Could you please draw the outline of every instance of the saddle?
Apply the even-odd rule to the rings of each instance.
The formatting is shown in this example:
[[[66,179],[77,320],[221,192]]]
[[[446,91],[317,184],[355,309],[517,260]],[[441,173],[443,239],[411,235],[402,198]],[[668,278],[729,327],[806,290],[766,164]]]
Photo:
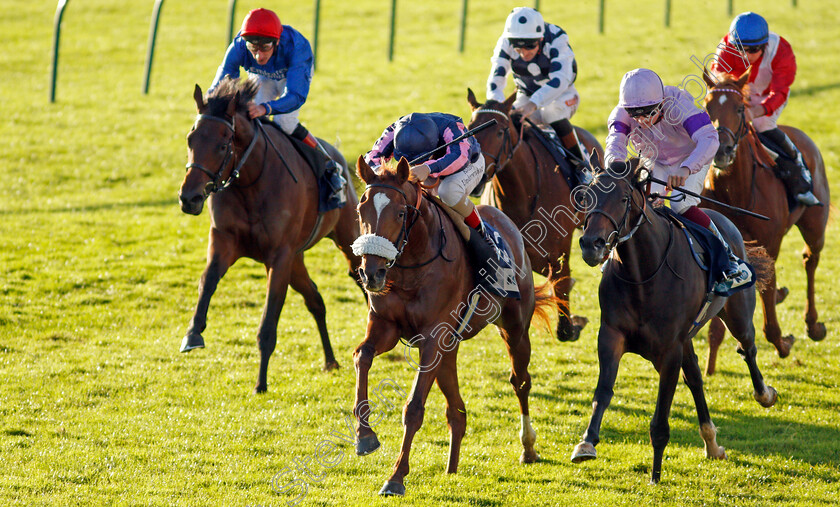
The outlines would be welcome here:
[[[484,224],[487,229],[489,239],[495,244],[491,247],[482,235],[465,224],[463,217],[434,197],[426,195],[430,201],[447,215],[465,243],[472,257],[474,272],[478,284],[488,291],[501,297],[520,299],[520,295],[516,281],[516,270],[513,265],[515,261],[509,246],[495,228],[485,221]]]
[[[314,174],[318,183],[319,193],[319,213],[324,213],[333,209],[342,207],[346,200],[346,195],[340,204],[330,201],[330,197],[332,193],[332,188],[329,183],[329,175],[326,174],[326,167],[327,159],[320,151],[305,144],[301,141],[284,132],[276,123],[265,117],[260,117],[259,120],[263,125],[269,125],[288,139],[298,152],[304,159]],[[341,191],[346,192],[346,188]]]
[[[550,153],[554,160],[556,165],[556,169],[564,176],[571,190],[584,182],[580,181],[580,176],[573,165],[573,161],[577,166],[579,159],[571,154],[563,145],[557,134],[551,126],[538,125],[525,118],[525,121],[532,127],[529,131],[533,133],[533,137],[537,139],[546,149]]]

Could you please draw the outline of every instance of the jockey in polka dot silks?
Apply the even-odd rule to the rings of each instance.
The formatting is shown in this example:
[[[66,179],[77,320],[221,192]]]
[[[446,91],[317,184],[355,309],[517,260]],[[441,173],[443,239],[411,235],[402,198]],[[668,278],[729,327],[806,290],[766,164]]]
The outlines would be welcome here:
[[[486,238],[486,231],[475,207],[468,195],[481,180],[485,170],[484,159],[481,155],[481,149],[474,137],[468,137],[433,154],[430,158],[410,168],[410,180],[422,182],[429,177],[440,177],[440,183],[434,191],[442,202],[464,218],[466,224]],[[462,119],[457,116],[440,112],[420,113],[415,112],[402,117],[387,127],[364,158],[370,167],[375,170],[383,163],[392,158],[397,161],[403,157],[410,161],[447,143],[464,134],[467,130]]]
[[[625,74],[620,84],[619,103],[609,116],[605,153],[605,162],[608,167],[613,161],[626,162],[628,140],[654,177],[668,182],[667,188],[654,182],[650,191],[660,193],[680,186],[697,194],[701,194],[706,175],[719,145],[718,134],[707,113],[695,105],[693,97],[686,91],[674,86],[664,86],[656,73],[648,69],[635,69]],[[673,190],[671,197],[671,210],[710,230],[723,244],[729,257],[730,263],[716,292],[724,292],[750,282],[752,274],[748,267],[735,255],[708,215],[698,208],[699,198]]]
[[[712,74],[728,74],[740,76],[749,69],[748,83],[750,84],[749,109],[753,125],[761,138],[765,138],[784,150],[786,157],[777,158],[777,165],[791,167],[780,167],[780,173],[786,176],[781,179],[792,193],[797,201],[807,206],[820,205],[819,199],[812,192],[811,175],[803,160],[800,152],[787,135],[777,127],[777,121],[787,103],[790,87],[794,81],[796,70],[796,60],[790,44],[778,34],[769,31],[767,21],[761,16],[752,12],[745,12],[736,17],[718,47],[716,57],[711,66]]]
[[[243,21],[241,29],[229,46],[209,90],[213,90],[226,75],[235,79],[240,76],[240,67],[244,68],[250,78],[258,81],[259,87],[253,102],[249,106],[249,114],[251,118],[274,115],[274,121],[285,133],[322,153],[327,159],[327,172],[333,192],[332,199],[341,199],[341,189],[345,183],[339,167],[318,141],[298,120],[300,110],[307,98],[313,71],[313,54],[309,43],[306,38],[289,25],[282,25],[276,13],[267,9],[259,8],[249,12]]]
[[[558,26],[544,22],[539,11],[526,7],[513,8],[506,21],[504,32],[498,40],[491,59],[491,72],[488,78],[486,94],[488,100],[505,101],[504,91],[508,74],[512,71],[517,90],[517,97],[513,105],[513,113],[518,113],[524,118],[531,116],[537,121],[551,125],[557,133],[564,147],[585,164],[585,160],[570,120],[578,108],[580,98],[574,84],[577,74],[577,64],[566,32]]]

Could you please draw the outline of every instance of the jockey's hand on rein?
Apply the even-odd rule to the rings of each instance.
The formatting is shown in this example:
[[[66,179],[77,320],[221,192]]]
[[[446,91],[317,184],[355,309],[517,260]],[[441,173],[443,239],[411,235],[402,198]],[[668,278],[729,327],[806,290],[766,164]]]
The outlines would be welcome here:
[[[248,104],[248,112],[251,119],[266,115],[268,112],[266,106],[256,104],[252,102]]]
[[[667,190],[673,190],[674,187],[683,186],[687,178],[690,174],[690,170],[686,167],[680,167],[678,171],[679,174],[672,174],[668,176],[668,180]]]
[[[412,166],[410,169],[409,181],[417,181],[421,182],[425,181],[428,177],[430,173],[430,169],[428,165],[422,164],[423,165]]]
[[[514,110],[514,112],[519,113],[523,119],[526,118],[535,112],[537,108],[536,104],[530,101],[529,101],[522,106]]]

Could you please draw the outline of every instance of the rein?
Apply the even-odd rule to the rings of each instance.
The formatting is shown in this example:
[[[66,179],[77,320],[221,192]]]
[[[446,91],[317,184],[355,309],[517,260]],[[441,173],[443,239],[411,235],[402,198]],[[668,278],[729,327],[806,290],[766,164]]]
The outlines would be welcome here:
[[[725,126],[719,126],[715,129],[720,133],[724,133],[732,138],[734,144],[733,147],[733,151],[737,152],[738,145],[745,135],[747,135],[750,131],[749,125],[746,120],[745,113],[742,111],[739,116],[739,124],[737,129],[737,133]],[[734,93],[738,95],[741,102],[743,102],[743,95],[740,90],[733,88],[716,88],[708,91],[708,95],[716,93]]]
[[[243,153],[238,164],[233,168],[228,179],[223,181],[222,176],[228,164],[234,157],[235,122],[221,118],[206,114],[198,114],[192,131],[196,130],[201,120],[206,120],[218,122],[223,124],[229,129],[231,134],[226,144],[226,154],[218,170],[214,173],[199,163],[193,162],[186,165],[187,172],[192,168],[197,168],[209,176],[211,180],[205,187],[205,195],[207,195],[218,192],[227,188],[239,177],[241,169],[251,153],[259,136],[259,130],[255,129],[254,135],[245,151]]]
[[[514,145],[510,131],[510,118],[508,114],[499,110],[483,108],[478,108],[473,113],[473,117],[480,113],[492,113],[503,117],[506,121],[506,125],[503,129],[503,141],[495,157],[482,149],[482,154],[493,161],[486,169],[487,172],[492,165],[496,167],[495,175],[500,174],[506,165],[513,157],[514,153],[522,141],[521,134],[518,142]],[[507,159],[504,164],[500,163],[500,159],[505,152],[507,152]],[[508,145],[510,147],[507,151]]]

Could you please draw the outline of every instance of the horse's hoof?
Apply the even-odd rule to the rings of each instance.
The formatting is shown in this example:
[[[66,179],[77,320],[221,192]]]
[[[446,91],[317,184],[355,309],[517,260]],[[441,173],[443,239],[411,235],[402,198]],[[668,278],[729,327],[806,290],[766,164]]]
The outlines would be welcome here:
[[[776,296],[776,301],[775,299],[776,305],[777,305],[781,303],[785,300],[789,293],[789,289],[786,287],[782,287],[777,289]]]
[[[789,356],[792,347],[795,341],[795,337],[790,334],[781,338],[778,343],[774,343],[774,345],[780,358],[785,358]]]
[[[827,333],[825,324],[821,322],[817,322],[812,325],[808,325],[808,335],[811,340],[817,342],[821,341],[825,338]]]
[[[778,395],[776,390],[771,386],[766,386],[766,389],[764,393],[760,394],[758,392],[754,392],[754,397],[757,402],[762,406],[766,408],[772,407],[776,403]]]
[[[383,486],[379,491],[379,495],[384,496],[405,496],[405,487],[403,484],[393,481],[386,481]]]
[[[575,448],[571,457],[571,461],[574,463],[582,463],[580,462],[591,460],[596,458],[596,453],[595,446],[588,442],[580,442]]]
[[[257,384],[254,389],[254,394],[263,394],[267,392],[267,385],[263,385]]]
[[[529,451],[523,451],[520,457],[520,463],[524,464],[528,464],[538,462],[540,458],[539,454],[533,449]]]
[[[358,456],[362,456],[370,454],[377,450],[380,446],[380,443],[375,433],[361,438],[357,441],[355,445],[356,449],[356,453]]]
[[[340,369],[339,363],[335,360],[328,362],[326,362],[323,368],[323,371],[329,371],[336,370]]]
[[[716,454],[709,454],[707,451],[707,458],[709,459],[724,460],[728,459],[727,454],[726,456],[725,448],[721,446],[718,446]]]
[[[199,348],[204,348],[205,346],[203,338],[200,334],[194,333],[190,333],[185,336],[182,341],[180,348],[180,353],[188,352],[194,349]]]

